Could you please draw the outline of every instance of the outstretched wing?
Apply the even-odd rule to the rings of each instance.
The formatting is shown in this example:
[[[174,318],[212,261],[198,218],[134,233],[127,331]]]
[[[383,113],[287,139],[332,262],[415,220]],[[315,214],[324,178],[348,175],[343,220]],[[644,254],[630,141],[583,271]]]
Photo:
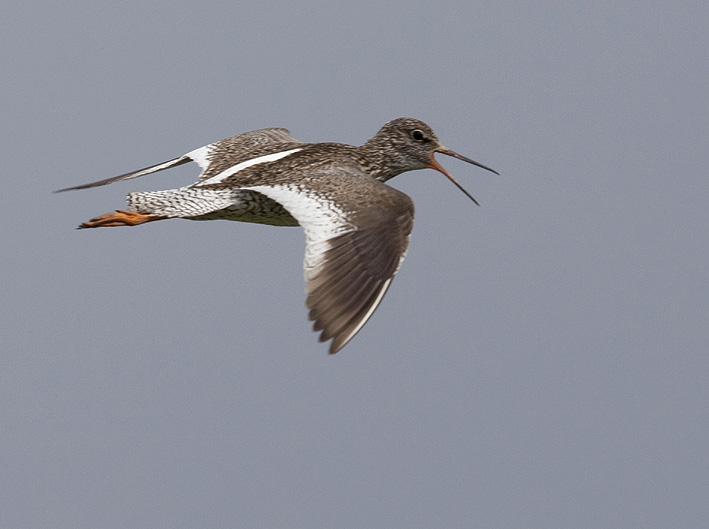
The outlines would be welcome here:
[[[202,168],[199,181],[205,180],[221,173],[228,168],[247,161],[252,158],[269,154],[275,145],[284,144],[283,148],[277,147],[276,150],[282,150],[291,149],[302,143],[291,136],[288,130],[281,128],[267,128],[241,134],[201,147],[174,159],[124,174],[94,182],[66,188],[54,192],[60,192],[97,187],[154,173],[160,171],[194,161]]]
[[[377,308],[405,257],[413,224],[414,208],[411,199],[406,195],[352,168],[337,168],[314,172],[299,184],[259,185],[245,188],[261,193],[283,205],[304,228],[306,236],[305,273],[307,298],[306,305],[310,310],[309,317],[314,323],[313,330],[321,332],[320,341],[333,340],[328,351],[333,355],[347,344],[365,324]],[[326,186],[312,185],[318,181],[327,182]]]

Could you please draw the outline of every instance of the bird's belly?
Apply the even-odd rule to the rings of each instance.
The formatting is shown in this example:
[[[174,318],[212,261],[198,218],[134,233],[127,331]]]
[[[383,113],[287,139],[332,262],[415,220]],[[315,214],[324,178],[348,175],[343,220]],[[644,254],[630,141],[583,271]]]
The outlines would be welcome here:
[[[259,193],[251,191],[238,191],[233,197],[234,202],[228,207],[198,216],[187,217],[191,220],[229,220],[233,221],[257,223],[278,226],[298,226],[299,224],[281,204]]]

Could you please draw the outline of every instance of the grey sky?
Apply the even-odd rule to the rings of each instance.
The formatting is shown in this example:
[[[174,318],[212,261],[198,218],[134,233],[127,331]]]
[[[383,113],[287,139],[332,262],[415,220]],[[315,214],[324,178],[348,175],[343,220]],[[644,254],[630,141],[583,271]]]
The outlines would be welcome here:
[[[575,3],[367,2],[238,3],[132,2],[109,5],[86,2],[14,2],[0,18],[0,134],[4,154],[0,267],[3,295],[0,304],[0,527],[564,527],[706,527],[709,520],[709,280],[707,160],[709,11],[703,2]],[[134,228],[75,231],[74,226],[93,216],[122,207],[128,191],[175,187],[195,181],[196,165],[94,190],[53,195],[51,191],[161,162],[209,142],[255,128],[284,125],[300,140],[362,144],[386,121],[403,115],[419,118],[433,126],[444,145],[502,172],[499,177],[444,156],[438,160],[483,204],[478,208],[434,170],[407,173],[389,183],[413,197],[417,212],[410,252],[379,310],[355,339],[333,358],[310,330],[304,303],[301,230],[224,222],[167,221]]]

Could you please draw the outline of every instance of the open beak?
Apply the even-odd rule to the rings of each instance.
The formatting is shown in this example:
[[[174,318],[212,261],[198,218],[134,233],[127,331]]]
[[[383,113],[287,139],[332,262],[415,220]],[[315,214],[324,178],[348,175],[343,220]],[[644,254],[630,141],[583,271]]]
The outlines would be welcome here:
[[[431,155],[431,163],[430,167],[442,173],[451,181],[476,204],[479,205],[476,199],[455,180],[436,160],[434,157],[434,152]],[[488,167],[461,155],[442,146],[435,151],[461,160],[489,171],[498,175],[498,172]]]

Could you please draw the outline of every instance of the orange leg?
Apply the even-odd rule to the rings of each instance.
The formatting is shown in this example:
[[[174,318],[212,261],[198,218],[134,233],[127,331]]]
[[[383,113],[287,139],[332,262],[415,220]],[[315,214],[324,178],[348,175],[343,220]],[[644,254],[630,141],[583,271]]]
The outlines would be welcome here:
[[[133,226],[153,221],[164,219],[168,217],[156,216],[152,216],[148,214],[121,210],[115,212],[107,213],[93,218],[79,225],[77,229],[81,229],[102,227],[123,226]]]

